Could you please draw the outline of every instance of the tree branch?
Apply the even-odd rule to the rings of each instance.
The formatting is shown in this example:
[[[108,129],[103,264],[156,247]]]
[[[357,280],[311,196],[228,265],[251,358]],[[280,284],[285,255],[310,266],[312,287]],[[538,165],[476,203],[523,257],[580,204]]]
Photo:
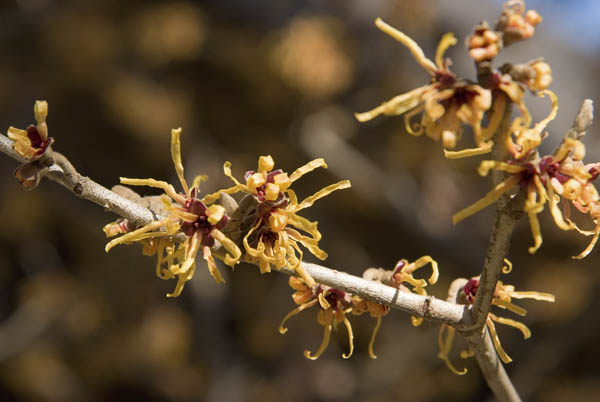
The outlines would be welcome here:
[[[395,288],[331,269],[315,264],[303,262],[303,266],[317,282],[357,295],[369,300],[395,308],[426,319],[443,322],[458,328],[463,328],[463,320],[466,315],[467,307],[445,302],[430,296],[423,296],[401,291]],[[62,185],[79,197],[93,202],[114,213],[139,225],[145,225],[159,218],[150,210],[111,191],[90,179],[86,177],[79,175],[63,156],[62,165],[69,166],[68,174],[56,163],[50,167],[46,177]],[[27,162],[12,150],[13,142],[4,135],[0,135],[0,151],[20,162]],[[284,268],[281,272],[291,275],[294,271]],[[73,176],[78,178],[73,185]]]
[[[468,329],[481,335],[481,330],[484,326],[491,306],[491,302],[502,267],[510,246],[510,241],[514,227],[522,215],[522,198],[518,196],[513,197],[511,201],[511,195],[505,194],[498,201],[496,205],[496,216],[483,267],[480,276],[476,297],[469,313],[472,326]],[[504,161],[508,155],[505,144],[505,136],[509,128],[512,109],[508,103],[501,123],[493,138],[494,142],[491,155],[493,160]],[[506,178],[504,172],[492,171],[492,188]],[[462,331],[465,336],[471,335],[467,331]],[[502,94],[497,96],[506,96]]]

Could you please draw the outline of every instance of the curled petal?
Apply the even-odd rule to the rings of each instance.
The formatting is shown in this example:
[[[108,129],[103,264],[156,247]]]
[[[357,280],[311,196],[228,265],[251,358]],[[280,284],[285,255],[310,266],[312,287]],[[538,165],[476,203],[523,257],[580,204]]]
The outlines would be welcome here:
[[[552,192],[549,196],[550,200],[549,204],[549,208],[554,221],[557,226],[561,229],[567,231],[571,230],[575,228],[571,221],[567,222],[565,221],[558,205],[560,201],[560,197]]]
[[[190,280],[193,276],[195,269],[195,263],[194,261],[187,271],[178,275],[178,281],[175,288],[173,292],[166,295],[169,298],[178,297],[181,293],[186,282]]]
[[[540,292],[534,291],[516,291],[510,293],[510,298],[521,299],[532,299],[540,301],[555,302],[555,296],[551,294],[547,293]]]
[[[456,45],[457,40],[453,33],[446,33],[442,38],[439,43],[436,52],[435,60],[437,67],[441,70],[445,70],[443,56],[447,49],[451,46]]]
[[[344,180],[337,183],[332,184],[320,190],[311,196],[308,197],[295,207],[294,210],[296,212],[302,209],[312,206],[314,202],[328,195],[337,190],[349,188],[351,187],[350,180]]]
[[[346,316],[344,315],[343,321],[345,325],[348,334],[349,342],[349,350],[347,354],[342,354],[342,358],[346,359],[350,358],[353,353],[354,348],[353,339],[353,331],[350,323]]]
[[[437,70],[436,65],[424,55],[424,53],[415,41],[400,31],[392,27],[379,18],[377,18],[375,22],[376,26],[382,31],[406,46],[421,66],[433,76]],[[439,45],[443,45],[441,41]]]
[[[330,341],[332,326],[333,325],[329,324],[324,326],[324,333],[322,342],[319,348],[315,354],[313,356],[309,350],[304,350],[304,355],[307,359],[314,360],[318,359],[320,357],[327,347]]]
[[[511,176],[500,183],[492,190],[481,199],[460,211],[455,214],[452,219],[454,225],[466,218],[474,214],[497,201],[502,195],[508,191],[518,183],[519,177],[515,176]]]
[[[502,346],[496,331],[495,326],[489,315],[486,321],[493,343],[498,355],[502,361],[507,364],[513,361],[504,350]]]
[[[599,237],[600,233],[600,221],[596,219],[596,226],[593,237],[591,241],[585,250],[584,250],[578,255],[573,257],[573,258],[578,259],[582,259],[586,257],[593,249]]]
[[[459,375],[463,375],[467,373],[467,369],[465,367],[462,371],[458,371],[451,362],[449,358],[449,354],[453,344],[455,335],[455,328],[447,325],[442,323],[440,330],[438,334],[438,344],[440,351],[437,356],[444,361],[449,369],[455,374]],[[443,334],[445,329],[447,331],[447,335],[445,340]]]
[[[327,165],[322,157],[311,161],[295,170],[289,177],[290,181],[293,182],[297,180],[304,175],[320,167],[327,168]]]
[[[517,306],[513,304],[508,301],[496,298],[492,298],[492,304],[501,308],[510,310],[516,314],[523,316],[525,316],[527,312],[527,310],[521,307]]]
[[[433,285],[437,282],[439,276],[438,263],[434,259],[429,256],[423,256],[417,260],[407,266],[403,268],[402,272],[408,273],[412,273],[428,264],[431,264],[432,274],[429,279],[429,283]]]
[[[328,310],[332,307],[330,303],[327,301],[326,296],[329,291],[325,291],[327,292],[323,292],[319,293],[318,298],[319,303],[322,309],[324,310]]]
[[[221,231],[217,229],[213,229],[211,232],[211,236],[220,242],[227,252],[223,261],[229,266],[234,267],[238,263],[242,255],[241,251],[235,243],[221,232]]]
[[[558,108],[558,100],[555,94],[550,90],[544,90],[539,93],[540,98],[546,95],[550,97],[552,102],[552,109],[548,116],[534,126],[534,130],[541,133],[546,127],[549,122],[553,120],[556,116]]]
[[[177,202],[182,205],[185,203],[185,197],[182,195],[177,193],[172,185],[164,181],[161,181],[150,178],[146,179],[140,179],[120,177],[120,183],[135,186],[145,186],[162,189],[167,195]]]
[[[322,260],[327,259],[327,253],[318,247],[318,241],[315,237],[311,237],[305,236],[301,234],[297,231],[288,227],[285,232],[289,235],[290,238],[300,243],[310,251],[313,255]]]
[[[494,142],[489,141],[491,142],[486,143],[480,147],[461,150],[459,151],[449,151],[445,149],[443,150],[446,158],[451,159],[459,159],[490,153]]]
[[[185,194],[189,196],[189,189],[186,181],[184,175],[184,168],[182,163],[181,154],[181,148],[180,137],[182,130],[181,128],[171,129],[171,154],[173,163],[179,179]]]
[[[421,317],[412,316],[410,317],[411,321],[411,324],[415,327],[417,327],[421,325],[423,321],[423,318]]]
[[[515,320],[503,317],[499,317],[495,315],[490,313],[490,318],[495,321],[501,324],[513,327],[519,330],[522,334],[524,339],[529,339],[531,336],[531,330],[524,324]]]
[[[355,118],[360,122],[365,122],[373,119],[381,114],[390,115],[398,115],[403,114],[417,107],[421,101],[421,98],[425,92],[431,89],[431,85],[427,85],[415,89],[406,93],[397,96],[385,102],[373,109],[362,113],[355,113]]]
[[[524,168],[518,165],[514,164],[510,164],[505,162],[489,160],[481,162],[478,168],[478,173],[482,176],[487,176],[490,170],[496,170],[503,171],[509,173],[514,174],[522,172]]]
[[[298,215],[294,213],[290,213],[288,216],[288,224],[293,226],[313,236],[311,241],[318,242],[321,238],[321,233],[317,230],[318,222],[312,222],[305,218]]]
[[[513,265],[511,261],[506,258],[505,257],[504,262],[506,265],[502,267],[502,273],[504,274],[508,274],[512,271]]]
[[[416,123],[411,124],[412,117],[424,110],[425,106],[421,105],[405,114],[404,117],[405,129],[408,134],[415,136],[419,136],[423,134],[425,127],[424,120],[427,115],[423,116],[421,123],[414,122]]]
[[[373,330],[369,343],[368,348],[368,353],[371,359],[377,359],[377,357],[374,352],[373,348],[376,336],[379,330],[381,325],[382,318],[380,315],[377,319],[376,324]]]
[[[203,246],[203,257],[206,261],[208,266],[209,272],[214,278],[216,283],[225,283],[225,281],[217,267],[214,259],[208,246]]]
[[[302,304],[288,313],[284,318],[280,324],[279,329],[280,334],[285,334],[288,330],[284,325],[290,318],[307,309],[314,306],[318,301],[317,299],[314,299],[306,303]]]
[[[540,226],[537,214],[539,212],[531,211],[527,213],[529,219],[530,225],[531,230],[534,241],[534,245],[528,249],[530,254],[534,254],[539,248],[542,244],[542,238]]]
[[[116,245],[135,241],[140,239],[140,236],[145,234],[148,232],[158,229],[163,225],[165,220],[158,221],[154,221],[134,231],[125,234],[117,238],[110,241],[105,247],[105,251],[107,252]],[[166,233],[163,234],[166,235]]]
[[[290,241],[290,246],[297,251],[300,256],[297,260],[295,264],[290,262],[290,268],[294,270],[302,279],[307,287],[312,288],[316,284],[314,280],[310,274],[305,269],[302,265],[301,262],[303,255],[301,250],[294,241]],[[287,254],[289,254],[295,257],[293,251]]]

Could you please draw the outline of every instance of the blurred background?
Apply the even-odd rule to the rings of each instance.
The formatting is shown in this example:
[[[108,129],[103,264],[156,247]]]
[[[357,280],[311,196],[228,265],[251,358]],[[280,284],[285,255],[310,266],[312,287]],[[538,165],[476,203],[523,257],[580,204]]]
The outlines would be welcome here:
[[[501,0],[295,0],[120,1],[116,0],[5,0],[0,3],[0,128],[24,127],[33,122],[32,106],[37,98],[49,101],[49,131],[56,140],[55,149],[67,155],[80,172],[111,188],[121,176],[176,180],[169,153],[170,128],[183,126],[183,156],[187,175],[209,174],[206,192],[230,185],[222,173],[223,161],[230,160],[236,177],[256,167],[258,155],[272,154],[278,167],[290,171],[314,158],[325,157],[330,169],[312,172],[296,184],[298,196],[308,196],[325,185],[348,178],[354,186],[317,202],[304,216],[319,221],[323,246],[330,256],[324,265],[358,275],[368,267],[392,268],[397,260],[430,254],[440,263],[441,279],[430,293],[443,299],[453,278],[477,275],[482,264],[493,220],[493,207],[452,228],[451,215],[485,194],[489,182],[474,173],[480,159],[445,161],[439,143],[405,134],[402,119],[382,117],[359,126],[352,113],[369,109],[394,96],[424,84],[429,78],[406,49],[376,29],[372,21],[378,16],[413,37],[432,58],[440,36],[451,30],[460,42],[448,51],[457,74],[472,79],[475,71],[465,52],[464,38],[481,19],[493,24],[503,8]],[[285,275],[259,275],[256,267],[240,264],[234,272],[221,266],[228,283],[217,286],[199,261],[196,275],[177,300],[164,297],[176,284],[154,277],[154,259],[142,256],[139,246],[119,247],[105,255],[102,225],[116,218],[93,204],[79,200],[54,183],[45,182],[34,192],[21,191],[12,177],[16,162],[0,155],[0,319],[0,401],[262,401],[482,401],[491,396],[473,360],[462,361],[457,354],[465,344],[456,341],[453,360],[471,371],[465,377],[454,376],[437,357],[437,324],[427,323],[412,329],[408,315],[395,311],[385,318],[374,347],[379,359],[369,360],[366,346],[375,320],[352,316],[357,348],[351,360],[340,359],[348,344],[345,331],[337,331],[326,353],[317,362],[303,359],[303,349],[317,349],[323,333],[312,310],[291,319],[285,337],[276,331],[281,318],[294,307]],[[527,342],[513,328],[498,328],[505,349],[516,361],[506,367],[526,401],[590,401],[600,392],[597,334],[600,329],[599,249],[582,262],[570,259],[586,247],[588,239],[556,229],[547,211],[540,216],[545,243],[534,257],[526,252],[532,241],[526,218],[518,225],[509,256],[516,268],[502,280],[517,285],[517,289],[555,293],[557,303],[521,302],[530,312],[523,320],[534,332]],[[599,101],[600,2],[527,1],[545,18],[532,39],[505,49],[498,62],[524,62],[544,55],[552,68],[560,109],[543,149],[550,153],[568,129],[584,97]],[[600,159],[597,122],[585,138],[589,161]],[[536,121],[546,116],[550,109],[548,100],[527,96]],[[468,132],[462,146],[471,145]]]

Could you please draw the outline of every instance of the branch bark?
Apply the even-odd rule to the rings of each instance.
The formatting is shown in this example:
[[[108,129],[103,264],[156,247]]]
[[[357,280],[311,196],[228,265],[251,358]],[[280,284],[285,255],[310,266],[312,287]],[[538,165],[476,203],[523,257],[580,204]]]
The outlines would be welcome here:
[[[431,296],[427,297],[406,292],[402,292],[395,288],[312,263],[302,262],[303,266],[313,277],[318,282],[360,296],[366,299],[392,307],[426,319],[447,323],[458,328],[462,328],[464,318],[467,314],[467,307],[446,302]],[[46,177],[60,184],[77,196],[95,203],[110,211],[139,225],[145,225],[159,218],[150,210],[132,201],[128,200],[88,178],[77,174],[77,181],[73,184],[73,171],[67,173],[56,163],[50,167]],[[0,151],[12,158],[23,163],[27,161],[20,157],[12,148],[13,142],[4,135],[0,135]],[[294,271],[284,268],[281,272],[291,275]]]
[[[473,311],[466,306],[441,300],[431,296],[423,296],[406,292],[402,292],[395,288],[312,263],[302,263],[305,270],[318,282],[429,320],[445,323],[452,326],[465,335],[490,387],[499,401],[521,401],[498,358],[487,330],[479,322],[485,322],[493,293],[516,219],[506,209],[506,203],[499,203],[497,217],[482,274],[482,279]],[[61,155],[48,170],[46,177],[62,185],[78,197],[91,201],[116,214],[140,225],[144,225],[159,218],[151,210],[124,198],[86,177],[79,175],[66,158]],[[20,162],[27,162],[12,150],[13,141],[0,134],[0,151]],[[291,275],[294,271],[284,268],[281,272]]]

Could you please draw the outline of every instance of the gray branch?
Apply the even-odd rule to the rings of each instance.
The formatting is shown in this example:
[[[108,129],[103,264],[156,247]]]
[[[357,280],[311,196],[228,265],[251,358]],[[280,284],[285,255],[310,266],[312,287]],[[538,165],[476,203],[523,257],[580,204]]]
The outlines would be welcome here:
[[[487,278],[480,286],[474,312],[472,314],[467,306],[441,300],[431,296],[423,296],[407,292],[373,281],[368,280],[315,264],[303,262],[304,269],[318,282],[426,319],[451,325],[466,336],[489,386],[500,401],[516,402],[521,401],[497,356],[487,330],[483,331],[483,325],[477,327],[478,317],[485,322],[491,299],[490,289],[494,289],[514,224],[509,215],[501,213],[500,208],[482,277]],[[158,218],[152,211],[111,191],[90,179],[78,174],[63,155],[48,170],[46,177],[62,185],[78,197],[91,201],[116,214],[140,225],[144,225]],[[23,163],[27,162],[12,149],[13,142],[4,135],[0,135],[0,151],[12,158]],[[294,271],[284,268],[281,272],[291,275]],[[478,296],[485,293],[485,298]]]

